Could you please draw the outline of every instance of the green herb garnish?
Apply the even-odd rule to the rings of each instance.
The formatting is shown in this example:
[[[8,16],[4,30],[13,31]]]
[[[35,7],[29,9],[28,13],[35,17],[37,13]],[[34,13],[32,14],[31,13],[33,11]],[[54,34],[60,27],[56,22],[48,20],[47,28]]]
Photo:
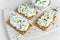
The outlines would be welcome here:
[[[18,40],[18,36],[16,36],[16,39]]]
[[[43,1],[42,3],[46,2],[47,1]]]
[[[57,12],[57,9],[51,9],[53,10]]]
[[[20,29],[22,29],[22,26],[20,26]]]
[[[52,23],[53,25],[55,24],[53,23]]]
[[[49,19],[49,17],[46,18]]]
[[[22,20],[17,21],[20,22],[22,22]]]
[[[24,10],[23,8],[22,11]]]
[[[44,18],[45,22],[46,21],[48,20]]]
[[[21,29],[25,26],[21,25],[20,28]]]
[[[35,3],[38,3],[36,2],[40,0],[36,0]]]
[[[25,22],[25,20],[22,21]]]
[[[20,6],[20,8],[21,8],[21,7]]]

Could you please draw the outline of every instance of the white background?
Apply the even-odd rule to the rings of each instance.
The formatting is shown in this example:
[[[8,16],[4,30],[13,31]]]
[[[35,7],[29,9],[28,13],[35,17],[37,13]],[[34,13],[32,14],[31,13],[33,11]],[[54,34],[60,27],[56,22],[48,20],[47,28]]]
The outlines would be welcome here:
[[[0,0],[0,40],[9,40],[6,33],[5,28],[2,23],[2,18],[1,13],[2,15],[2,10],[6,8],[14,8],[15,5],[15,7],[19,5],[17,4],[19,4],[21,0]],[[38,38],[35,38],[35,40],[60,40],[60,27],[59,29],[55,31],[45,35]],[[56,3],[59,3],[60,5],[59,1],[60,2],[59,0],[57,0]],[[57,1],[58,1],[59,2],[57,2]]]

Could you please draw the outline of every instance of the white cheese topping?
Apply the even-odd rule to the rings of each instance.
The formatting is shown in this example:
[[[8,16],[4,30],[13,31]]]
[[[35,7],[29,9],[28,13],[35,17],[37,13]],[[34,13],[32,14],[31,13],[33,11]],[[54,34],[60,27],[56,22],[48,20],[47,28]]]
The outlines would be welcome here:
[[[42,17],[38,19],[37,23],[41,26],[45,26],[46,27],[52,22],[53,18],[53,14],[48,12],[45,12],[43,16]]]
[[[29,24],[28,20],[24,18],[20,15],[18,14],[14,14],[16,15],[12,15],[10,18],[10,22],[12,26],[13,24],[13,27],[15,27],[19,30],[23,31],[28,29]]]
[[[18,8],[18,12],[23,14],[28,17],[30,17],[34,15],[36,15],[36,10],[32,9],[34,8],[29,8],[28,6],[24,5],[20,5]]]
[[[40,7],[45,7],[49,4],[49,0],[35,0],[31,1],[37,6]]]

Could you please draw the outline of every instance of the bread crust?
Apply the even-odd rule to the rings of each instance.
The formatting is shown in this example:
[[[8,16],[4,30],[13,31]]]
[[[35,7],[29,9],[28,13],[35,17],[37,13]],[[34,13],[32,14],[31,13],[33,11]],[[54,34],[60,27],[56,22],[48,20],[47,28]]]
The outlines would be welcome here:
[[[46,27],[44,26],[40,26],[37,22],[38,20],[35,21],[34,24],[36,26],[44,31],[48,29],[48,28],[55,19],[57,17],[54,15],[52,20],[50,24]],[[42,18],[40,17],[44,15],[44,13],[43,13],[39,18]]]
[[[17,27],[12,27],[14,26],[10,24],[10,20],[8,20],[7,23],[9,25],[14,29],[20,33],[20,34],[24,35],[32,26],[33,25],[29,24],[28,29],[24,31],[22,31],[15,28]]]
[[[25,14],[21,13],[18,12],[18,8],[17,7],[15,11],[25,17],[29,19],[30,20],[34,18],[35,16],[36,15],[38,14],[38,11],[36,11],[36,14],[31,16],[32,17],[25,16]]]

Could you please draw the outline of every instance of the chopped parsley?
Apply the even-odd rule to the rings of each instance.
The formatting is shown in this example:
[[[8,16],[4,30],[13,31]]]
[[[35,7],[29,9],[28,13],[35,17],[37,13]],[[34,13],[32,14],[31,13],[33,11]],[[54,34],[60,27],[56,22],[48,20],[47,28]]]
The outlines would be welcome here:
[[[45,0],[41,1],[41,0],[40,1],[40,3],[44,3],[43,4],[47,1]]]
[[[23,25],[21,25],[20,28],[21,29],[25,26]]]
[[[45,22],[46,21],[48,20],[44,18]]]
[[[52,24],[54,25],[53,21]]]
[[[20,20],[17,22],[25,22],[25,20]]]
[[[40,0],[36,0],[35,3],[38,3],[36,2]]]
[[[57,9],[51,9],[53,10],[57,12]]]
[[[22,22],[22,20],[17,21],[20,22]]]
[[[49,17],[46,18],[49,19]]]
[[[22,26],[20,26],[20,29],[22,29]]]
[[[22,21],[25,22],[25,20]]]
[[[47,0],[43,1],[41,2],[43,3],[47,2],[45,1]]]
[[[18,36],[16,34],[16,39],[18,40]]]
[[[21,8],[21,7],[20,6],[20,8]]]

